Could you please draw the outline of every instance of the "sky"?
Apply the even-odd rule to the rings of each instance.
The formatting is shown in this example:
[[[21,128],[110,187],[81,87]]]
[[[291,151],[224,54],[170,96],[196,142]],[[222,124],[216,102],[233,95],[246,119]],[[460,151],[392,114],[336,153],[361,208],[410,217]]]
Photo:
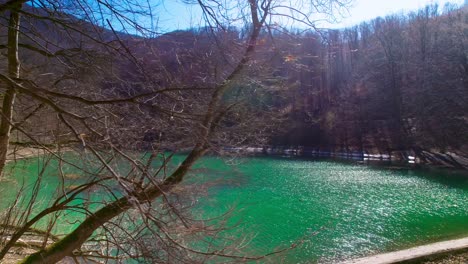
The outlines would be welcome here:
[[[370,20],[379,16],[384,16],[390,14],[414,11],[427,5],[432,3],[436,3],[443,7],[448,2],[463,5],[465,0],[355,0],[347,13],[336,23],[322,22],[317,26],[331,28],[341,28],[356,25],[361,22]],[[179,0],[166,0],[158,8],[158,23],[159,31],[166,32],[181,29],[185,29],[201,24],[200,11],[197,5],[189,6],[181,4]]]
[[[355,0],[353,6],[349,9],[349,13],[347,17],[341,19],[341,22],[335,25],[328,24],[335,28],[352,26],[360,23],[361,22],[370,20],[379,16],[384,16],[390,14],[403,12],[404,13],[417,10],[424,7],[429,4],[437,3],[441,8],[447,3],[454,3],[462,6],[465,0],[454,0],[450,1],[438,0]]]

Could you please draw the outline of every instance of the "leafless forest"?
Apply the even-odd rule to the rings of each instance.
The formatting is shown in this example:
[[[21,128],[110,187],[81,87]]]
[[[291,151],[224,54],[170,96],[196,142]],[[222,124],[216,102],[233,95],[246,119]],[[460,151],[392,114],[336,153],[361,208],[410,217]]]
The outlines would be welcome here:
[[[204,24],[188,30],[161,34],[153,25],[160,2],[156,1],[123,0],[73,1],[38,0],[8,0],[0,3],[0,93],[2,102],[0,130],[0,182],[21,170],[15,163],[25,150],[40,149],[41,170],[26,173],[32,184],[21,183],[9,207],[0,213],[0,258],[6,261],[23,259],[21,263],[55,263],[62,260],[79,263],[86,261],[123,262],[132,259],[145,263],[202,263],[212,261],[236,262],[265,259],[269,256],[251,256],[242,252],[243,242],[224,237],[225,243],[210,243],[220,238],[222,218],[215,221],[193,219],[187,209],[187,199],[195,199],[204,193],[206,186],[178,189],[180,181],[192,175],[191,168],[205,153],[222,154],[224,147],[277,145],[314,147],[333,150],[386,152],[411,150],[428,162],[447,164],[457,167],[467,166],[468,60],[468,15],[466,8],[430,6],[414,13],[379,18],[349,29],[335,30],[316,28],[312,18],[319,13],[331,18],[351,2],[346,0],[288,1],[252,0],[227,2],[214,0],[183,1],[203,8]],[[58,186],[48,202],[37,199],[44,186],[43,177],[50,169],[57,175]],[[54,234],[53,229],[70,221],[70,212],[79,215],[75,229],[66,234]],[[297,22],[298,29],[285,28],[274,22],[279,18]],[[171,164],[172,154],[186,151],[186,158],[175,166]],[[287,246],[270,254],[278,254],[291,247]],[[24,246],[25,241],[34,241],[34,246]]]

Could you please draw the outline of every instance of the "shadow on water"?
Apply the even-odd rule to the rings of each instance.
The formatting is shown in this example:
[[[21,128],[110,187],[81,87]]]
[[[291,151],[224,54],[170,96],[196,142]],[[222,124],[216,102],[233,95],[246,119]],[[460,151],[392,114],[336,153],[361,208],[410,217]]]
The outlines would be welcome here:
[[[430,181],[447,186],[447,187],[465,190],[468,190],[468,176],[462,172],[453,172],[442,170],[438,171],[423,169],[415,169],[408,172],[410,172],[419,177],[424,178]]]

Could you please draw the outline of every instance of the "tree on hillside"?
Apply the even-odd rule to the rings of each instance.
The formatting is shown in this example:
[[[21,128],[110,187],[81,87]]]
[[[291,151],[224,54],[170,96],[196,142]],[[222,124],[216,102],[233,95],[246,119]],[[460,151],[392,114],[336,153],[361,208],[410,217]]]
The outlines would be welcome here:
[[[288,102],[294,110],[287,122],[291,130],[275,142],[319,148],[325,148],[341,152],[352,151],[386,152],[394,157],[407,158],[405,151],[413,151],[424,161],[466,168],[466,163],[461,159],[447,157],[443,162],[423,153],[436,152],[466,156],[468,146],[466,142],[467,127],[463,117],[466,112],[467,88],[466,82],[467,20],[467,9],[448,4],[442,9],[435,5],[430,5],[416,12],[405,15],[392,15],[362,23],[357,27],[341,30],[330,30],[314,37],[315,45],[297,40],[288,42],[289,47],[301,46],[303,50],[294,54],[294,48],[283,48],[294,55],[296,64],[313,73],[300,76],[297,71],[286,68],[281,72],[290,84],[297,84],[300,89],[296,89],[297,95]],[[278,43],[289,39],[290,35],[284,34],[276,37]],[[313,66],[304,58],[310,53],[316,60]],[[308,82],[306,78],[316,78],[317,82]]]
[[[0,128],[0,171],[4,178],[10,170],[13,174],[20,168],[13,165],[8,171],[5,166],[10,143],[26,143],[43,149],[48,154],[41,157],[42,162],[37,173],[28,172],[25,178],[31,186],[19,184],[11,205],[3,212],[0,233],[0,259],[5,258],[24,237],[40,235],[40,242],[22,263],[55,263],[66,257],[82,260],[120,260],[130,258],[153,263],[202,262],[215,257],[249,260],[229,244],[222,246],[205,240],[206,236],[219,237],[222,230],[206,221],[191,219],[183,209],[186,205],[178,194],[188,188],[179,185],[200,157],[223,144],[256,140],[249,131],[269,130],[269,122],[258,122],[270,109],[253,105],[262,100],[245,100],[246,96],[261,98],[259,82],[249,81],[248,74],[256,71],[261,62],[256,61],[255,52],[262,30],[276,28],[275,19],[302,22],[312,26],[311,14],[319,12],[331,15],[335,8],[342,8],[349,1],[296,1],[246,0],[228,6],[223,0],[184,1],[201,7],[207,25],[205,33],[196,35],[181,33],[176,37],[165,35],[155,39],[154,21],[159,2],[131,0],[123,1],[32,1],[10,0],[0,5],[2,29],[1,44],[3,59],[0,74],[3,104]],[[50,174],[55,175],[57,184],[49,202],[38,198],[46,188],[45,179]],[[167,152],[189,147],[189,154],[176,166],[171,165],[172,155]],[[247,33],[244,38],[229,29],[229,24],[242,20]],[[74,220],[76,226],[68,233],[60,236],[50,231]],[[201,189],[197,186],[189,195],[200,195]],[[201,243],[201,247],[192,247],[195,240]],[[144,156],[134,151],[147,151]],[[149,22],[150,27],[138,21]],[[262,125],[254,128],[252,124]]]

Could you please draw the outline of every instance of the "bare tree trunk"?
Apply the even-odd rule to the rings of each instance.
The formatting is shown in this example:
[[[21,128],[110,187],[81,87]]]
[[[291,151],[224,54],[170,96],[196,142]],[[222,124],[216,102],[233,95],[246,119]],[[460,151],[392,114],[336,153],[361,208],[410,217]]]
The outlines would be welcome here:
[[[0,134],[0,178],[3,173],[4,167],[6,163],[7,153],[9,144],[13,118],[13,111],[16,94],[15,88],[9,85],[3,99],[1,115]],[[8,33],[8,76],[13,79],[19,78],[20,66],[18,51],[18,44],[20,20],[19,10],[21,9],[22,3],[16,3],[10,11],[10,15]]]

